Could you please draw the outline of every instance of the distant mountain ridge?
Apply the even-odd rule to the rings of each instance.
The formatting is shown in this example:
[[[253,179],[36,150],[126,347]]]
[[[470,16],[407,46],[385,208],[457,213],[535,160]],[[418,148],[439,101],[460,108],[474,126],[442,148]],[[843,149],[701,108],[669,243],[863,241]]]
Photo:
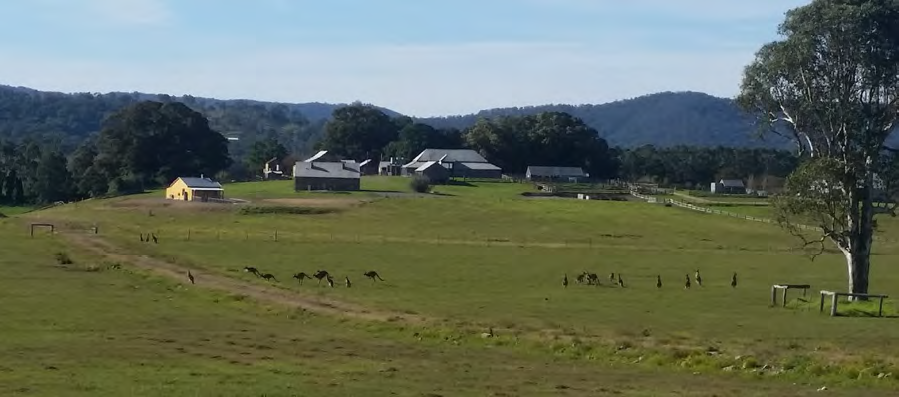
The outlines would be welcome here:
[[[448,127],[463,128],[473,125],[478,118],[521,115],[550,111],[566,112],[585,121],[590,126],[598,130],[601,136],[614,146],[632,147],[650,144],[661,147],[680,145],[695,146],[760,147],[788,147],[789,142],[779,137],[766,137],[764,141],[758,138],[754,119],[737,107],[733,100],[716,97],[704,93],[688,92],[662,92],[603,104],[575,105],[556,104],[537,106],[488,109],[470,115],[424,118],[418,120],[436,127]]]
[[[103,118],[122,107],[141,100],[181,101],[209,117],[214,128],[227,135],[250,139],[268,134],[291,134],[290,146],[296,150],[306,150],[321,137],[321,127],[335,109],[346,104],[314,103],[283,103],[241,99],[222,99],[158,94],[113,92],[104,94],[47,92],[29,88],[0,85],[0,138],[51,134],[75,144],[100,128]],[[742,112],[731,100],[696,92],[663,92],[603,104],[587,105],[570,105],[558,104],[516,108],[486,109],[475,114],[412,119],[437,127],[468,128],[480,117],[533,114],[545,111],[562,111],[583,119],[613,146],[633,147],[649,144],[661,147],[680,145],[697,146],[760,147],[789,147],[784,139],[761,141],[754,136],[755,128],[750,117]],[[399,112],[378,107],[391,117],[401,116]]]

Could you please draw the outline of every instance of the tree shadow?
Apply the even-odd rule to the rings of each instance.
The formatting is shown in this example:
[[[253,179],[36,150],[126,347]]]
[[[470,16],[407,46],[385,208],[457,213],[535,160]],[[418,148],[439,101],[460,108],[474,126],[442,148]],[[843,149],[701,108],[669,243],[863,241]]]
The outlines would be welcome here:
[[[360,189],[359,192],[370,193],[404,193],[404,192],[397,190],[380,190],[364,189]]]
[[[466,181],[452,180],[450,180],[445,183],[445,185],[453,186],[472,187],[478,187]]]

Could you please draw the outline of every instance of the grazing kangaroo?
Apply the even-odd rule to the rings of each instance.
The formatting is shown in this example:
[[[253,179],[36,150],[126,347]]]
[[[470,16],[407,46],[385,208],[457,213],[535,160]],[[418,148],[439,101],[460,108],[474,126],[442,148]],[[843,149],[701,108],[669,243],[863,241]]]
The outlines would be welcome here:
[[[320,285],[321,281],[325,278],[330,276],[328,272],[324,270],[317,270],[312,276],[318,280],[318,285]]]
[[[155,244],[158,244],[158,240],[156,235],[154,234],[156,233],[151,233],[151,235],[152,239]]]
[[[375,281],[376,277],[379,280],[384,281],[376,271],[370,270],[372,271],[365,272],[364,275],[365,276],[369,278],[373,281]]]
[[[333,279],[329,274],[327,277],[327,282],[329,286],[329,287],[333,288],[334,286]]]
[[[685,274],[685,289],[690,289],[691,287],[691,281],[688,273],[686,276]]]
[[[612,271],[609,275],[609,280],[611,283],[615,283],[616,282],[615,273],[613,272]]]
[[[586,272],[583,273],[576,276],[576,282],[577,284],[581,284],[585,282],[586,280]]]
[[[302,286],[303,280],[304,279],[312,279],[312,277],[308,276],[306,273],[302,272],[301,272],[293,275],[293,278],[297,279],[300,285],[301,284]]]
[[[731,284],[732,288],[736,288],[737,284],[737,274],[738,273],[734,272],[732,277]]]
[[[191,284],[195,284],[195,279],[189,269],[188,272],[188,278],[191,283]]]
[[[694,276],[696,283],[699,287],[702,287],[702,279],[699,270],[697,269]]]
[[[350,288],[351,286],[351,282],[349,278],[345,276],[345,284],[347,288]]]
[[[594,273],[586,273],[586,277],[588,285],[600,285],[600,283],[598,275]]]
[[[569,281],[566,273],[563,277],[563,279],[562,283],[563,287],[567,288]]]
[[[276,282],[278,282],[278,281],[273,274],[267,273],[263,274],[260,277],[266,280],[272,280]]]
[[[622,278],[621,277],[620,272],[617,276],[617,282],[619,286],[620,287],[624,288],[625,286],[625,285]]]
[[[245,267],[244,270],[246,272],[251,273],[258,277],[260,277],[260,274],[258,270],[254,267]]]
[[[656,284],[657,288],[661,288],[662,287],[662,283],[661,276],[659,275],[657,275],[657,282]]]

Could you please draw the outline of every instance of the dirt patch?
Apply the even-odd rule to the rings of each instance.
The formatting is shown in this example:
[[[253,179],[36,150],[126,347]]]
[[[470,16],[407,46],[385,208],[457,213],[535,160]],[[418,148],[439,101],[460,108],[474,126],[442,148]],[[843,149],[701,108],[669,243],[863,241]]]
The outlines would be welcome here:
[[[288,205],[304,207],[327,208],[347,208],[362,205],[374,201],[371,199],[349,198],[280,198],[276,199],[266,199],[261,202],[282,205]]]
[[[198,202],[193,202],[167,199],[163,198],[125,198],[127,199],[117,200],[106,204],[107,207],[117,209],[166,209],[197,212],[224,212],[234,210],[236,204],[226,203]]]

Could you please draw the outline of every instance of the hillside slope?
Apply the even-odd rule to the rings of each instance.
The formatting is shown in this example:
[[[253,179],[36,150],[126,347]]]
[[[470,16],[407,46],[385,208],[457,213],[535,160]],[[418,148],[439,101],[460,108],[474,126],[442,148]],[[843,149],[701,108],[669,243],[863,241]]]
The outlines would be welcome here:
[[[546,111],[564,111],[582,119],[598,131],[611,145],[629,147],[650,144],[661,146],[685,145],[694,146],[763,147],[783,147],[787,142],[779,140],[760,141],[755,135],[757,129],[752,123],[752,119],[743,112],[729,99],[720,98],[697,92],[664,92],[598,105],[548,105],[529,107],[491,109],[468,115],[421,119],[432,126],[463,128],[470,126],[480,117],[490,117],[531,114]]]
[[[208,117],[213,128],[228,136],[242,137],[241,142],[234,145],[235,152],[245,150],[246,145],[261,136],[276,135],[294,152],[308,152],[321,136],[323,124],[341,104],[313,103],[290,104],[247,100],[222,100],[189,96],[175,97],[162,94],[128,93],[117,92],[102,94],[83,93],[67,94],[0,85],[0,138],[22,138],[28,136],[40,138],[57,137],[68,147],[72,147],[100,128],[103,119],[112,112],[139,100],[181,101]],[[749,147],[785,147],[784,141],[764,142],[753,136],[755,130],[750,119],[729,100],[695,92],[665,92],[605,104],[593,105],[549,105],[519,108],[491,109],[468,115],[418,119],[435,127],[453,127],[463,129],[473,124],[480,117],[533,114],[543,111],[564,111],[582,119],[598,131],[611,145],[629,147],[651,144],[662,147],[675,145]],[[397,112],[381,107],[389,116],[399,116]]]

